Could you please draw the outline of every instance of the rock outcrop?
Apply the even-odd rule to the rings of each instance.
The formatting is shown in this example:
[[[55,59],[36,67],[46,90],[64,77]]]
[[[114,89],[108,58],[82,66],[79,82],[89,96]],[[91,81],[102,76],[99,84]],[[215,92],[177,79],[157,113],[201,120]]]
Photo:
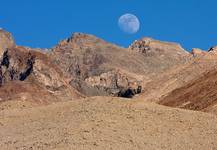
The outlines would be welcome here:
[[[217,46],[214,46],[212,47],[207,51],[211,53],[216,53],[217,51]]]
[[[141,86],[141,82],[143,81],[137,81],[139,80],[118,70],[113,70],[102,74],[98,76],[88,77],[90,78],[85,79],[85,82],[89,85],[93,86],[94,87],[103,88],[105,92],[106,91],[107,91],[109,95],[119,96],[122,97],[127,97],[122,95],[124,95],[125,94],[120,94],[129,89],[136,90],[139,88],[143,88]],[[134,91],[134,95],[140,93],[135,92]]]
[[[175,55],[173,56],[177,59],[181,57],[189,55],[189,53],[181,47],[182,46],[176,43],[164,42],[145,37],[140,40],[137,40],[130,45],[129,48],[130,49],[136,51],[137,51],[144,54],[145,55],[149,56],[164,55]]]
[[[12,48],[14,49],[7,49],[3,54],[0,67],[1,71],[0,77],[1,75],[1,82],[0,84],[2,85],[7,82],[15,80],[19,80],[22,81],[26,80],[28,76],[32,73],[33,69],[33,66],[35,62],[35,56],[31,55],[33,54],[29,52],[23,53],[19,53],[16,48]]]
[[[15,46],[15,42],[11,34],[8,32],[2,29],[0,29],[0,55],[2,55],[4,51],[8,48],[14,47]]]

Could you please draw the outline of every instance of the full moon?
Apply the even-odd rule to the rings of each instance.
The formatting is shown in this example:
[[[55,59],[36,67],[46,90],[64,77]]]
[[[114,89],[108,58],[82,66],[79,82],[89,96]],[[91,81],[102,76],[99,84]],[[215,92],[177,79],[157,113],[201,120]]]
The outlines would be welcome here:
[[[126,33],[130,34],[134,34],[138,32],[140,27],[140,22],[139,20],[135,15],[131,14],[125,14],[121,16],[118,21],[118,24],[121,30]]]

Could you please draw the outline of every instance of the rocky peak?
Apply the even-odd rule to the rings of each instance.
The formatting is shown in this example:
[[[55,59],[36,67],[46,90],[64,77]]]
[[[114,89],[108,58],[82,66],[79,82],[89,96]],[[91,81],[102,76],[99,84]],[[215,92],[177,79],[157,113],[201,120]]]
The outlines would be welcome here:
[[[8,32],[2,29],[0,29],[0,55],[2,55],[5,50],[5,49],[10,48],[15,46],[15,43],[13,38],[11,34]]]
[[[129,49],[140,52],[147,55],[155,55],[171,53],[179,55],[185,55],[190,54],[182,48],[180,44],[169,42],[164,42],[152,39],[152,38],[145,37],[140,40],[137,40],[130,45],[129,48]]]
[[[73,34],[72,35],[72,36],[62,41],[58,44],[56,48],[62,48],[60,47],[65,48],[70,47],[72,49],[82,49],[93,48],[97,46],[97,45],[101,45],[106,44],[106,42],[94,36],[89,34],[79,33],[75,33]]]
[[[70,42],[77,42],[75,41],[88,42],[88,41],[91,42],[89,41],[96,42],[100,42],[104,41],[100,39],[93,35],[87,34],[77,32],[73,34],[72,35],[70,38],[68,38],[69,43]]]

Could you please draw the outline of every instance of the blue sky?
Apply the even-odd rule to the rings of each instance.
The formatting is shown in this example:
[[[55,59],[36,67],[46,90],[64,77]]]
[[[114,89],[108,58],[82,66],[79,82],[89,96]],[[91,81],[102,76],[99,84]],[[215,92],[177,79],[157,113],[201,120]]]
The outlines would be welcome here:
[[[194,47],[205,49],[205,50],[214,45],[217,45],[217,0],[133,0],[1,0],[0,19],[0,27],[1,27],[11,32],[15,37],[17,44],[33,47],[49,48],[55,45],[59,41],[68,37],[74,32],[81,32],[93,34],[110,42],[127,47],[131,42],[144,36],[166,41],[171,41],[180,43],[185,48],[189,50]],[[131,35],[122,32],[119,28],[117,23],[120,16],[126,13],[133,13],[140,19],[141,27],[138,33]]]

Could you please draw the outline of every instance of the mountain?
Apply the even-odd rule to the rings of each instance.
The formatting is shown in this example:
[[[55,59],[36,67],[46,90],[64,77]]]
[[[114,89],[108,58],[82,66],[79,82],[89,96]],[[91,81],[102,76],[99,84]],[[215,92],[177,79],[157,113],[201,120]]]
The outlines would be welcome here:
[[[72,78],[70,82],[71,85],[83,94],[88,96],[107,95],[128,95],[125,93],[130,88],[134,91],[143,86],[143,82],[146,82],[152,78],[156,74],[163,72],[176,65],[185,63],[191,55],[180,46],[180,45],[173,43],[162,42],[146,38],[135,42],[128,48],[122,48],[104,41],[94,36],[80,33],[75,33],[69,38],[60,42],[59,44],[52,49],[51,55],[55,58],[55,62],[61,66],[63,72],[67,72]]]
[[[35,105],[37,104],[41,105],[61,101],[67,101],[83,97],[98,96],[113,96],[131,98],[141,98],[145,100],[167,105],[168,101],[181,101],[171,93],[181,88],[186,90],[188,85],[190,85],[197,80],[206,81],[202,78],[208,72],[216,70],[217,47],[210,48],[208,52],[194,48],[191,53],[187,52],[178,43],[164,42],[145,37],[132,43],[128,48],[123,48],[105,41],[92,35],[80,33],[75,33],[70,37],[61,41],[51,49],[47,51],[40,49],[34,49],[16,45],[11,34],[1,29],[0,34],[0,46],[2,51],[2,55],[0,61],[0,83],[1,87],[0,96],[0,101],[5,103],[9,100],[17,100],[21,101],[30,100]],[[211,92],[208,88],[207,93]],[[195,96],[192,100],[198,98]],[[182,106],[170,105],[176,107]]]
[[[1,67],[1,79],[2,91],[8,91],[0,93],[0,98],[6,101],[13,98],[17,93],[22,101],[27,95],[37,103],[50,103],[65,100],[70,100],[75,98],[90,96],[115,96],[131,98],[135,96],[148,100],[157,102],[171,92],[200,77],[205,72],[210,70],[216,63],[216,57],[215,47],[211,48],[208,53],[199,49],[193,49],[191,54],[183,49],[179,44],[175,43],[158,41],[151,38],[143,38],[134,42],[127,48],[120,47],[105,41],[92,35],[80,33],[75,33],[70,37],[61,41],[51,49],[47,51],[40,49],[33,49],[16,45],[11,34],[3,30],[0,33],[2,50]],[[42,100],[38,100],[36,95],[35,88],[38,92],[37,95],[46,95]],[[24,87],[17,90],[9,90],[8,86],[15,87],[19,86]],[[30,88],[25,88],[25,86],[32,86],[34,90]],[[20,96],[20,92],[26,94]]]
[[[10,100],[29,100],[40,105],[41,104],[52,103],[56,101],[69,100],[75,98],[84,97],[79,92],[71,87],[63,77],[64,73],[60,71],[59,67],[52,62],[52,60],[47,53],[42,51],[38,51],[28,48],[20,46],[16,46],[11,35],[7,32],[1,30],[0,35],[1,47],[4,48],[0,61],[0,83],[1,87],[0,94],[0,102],[4,102]]]

